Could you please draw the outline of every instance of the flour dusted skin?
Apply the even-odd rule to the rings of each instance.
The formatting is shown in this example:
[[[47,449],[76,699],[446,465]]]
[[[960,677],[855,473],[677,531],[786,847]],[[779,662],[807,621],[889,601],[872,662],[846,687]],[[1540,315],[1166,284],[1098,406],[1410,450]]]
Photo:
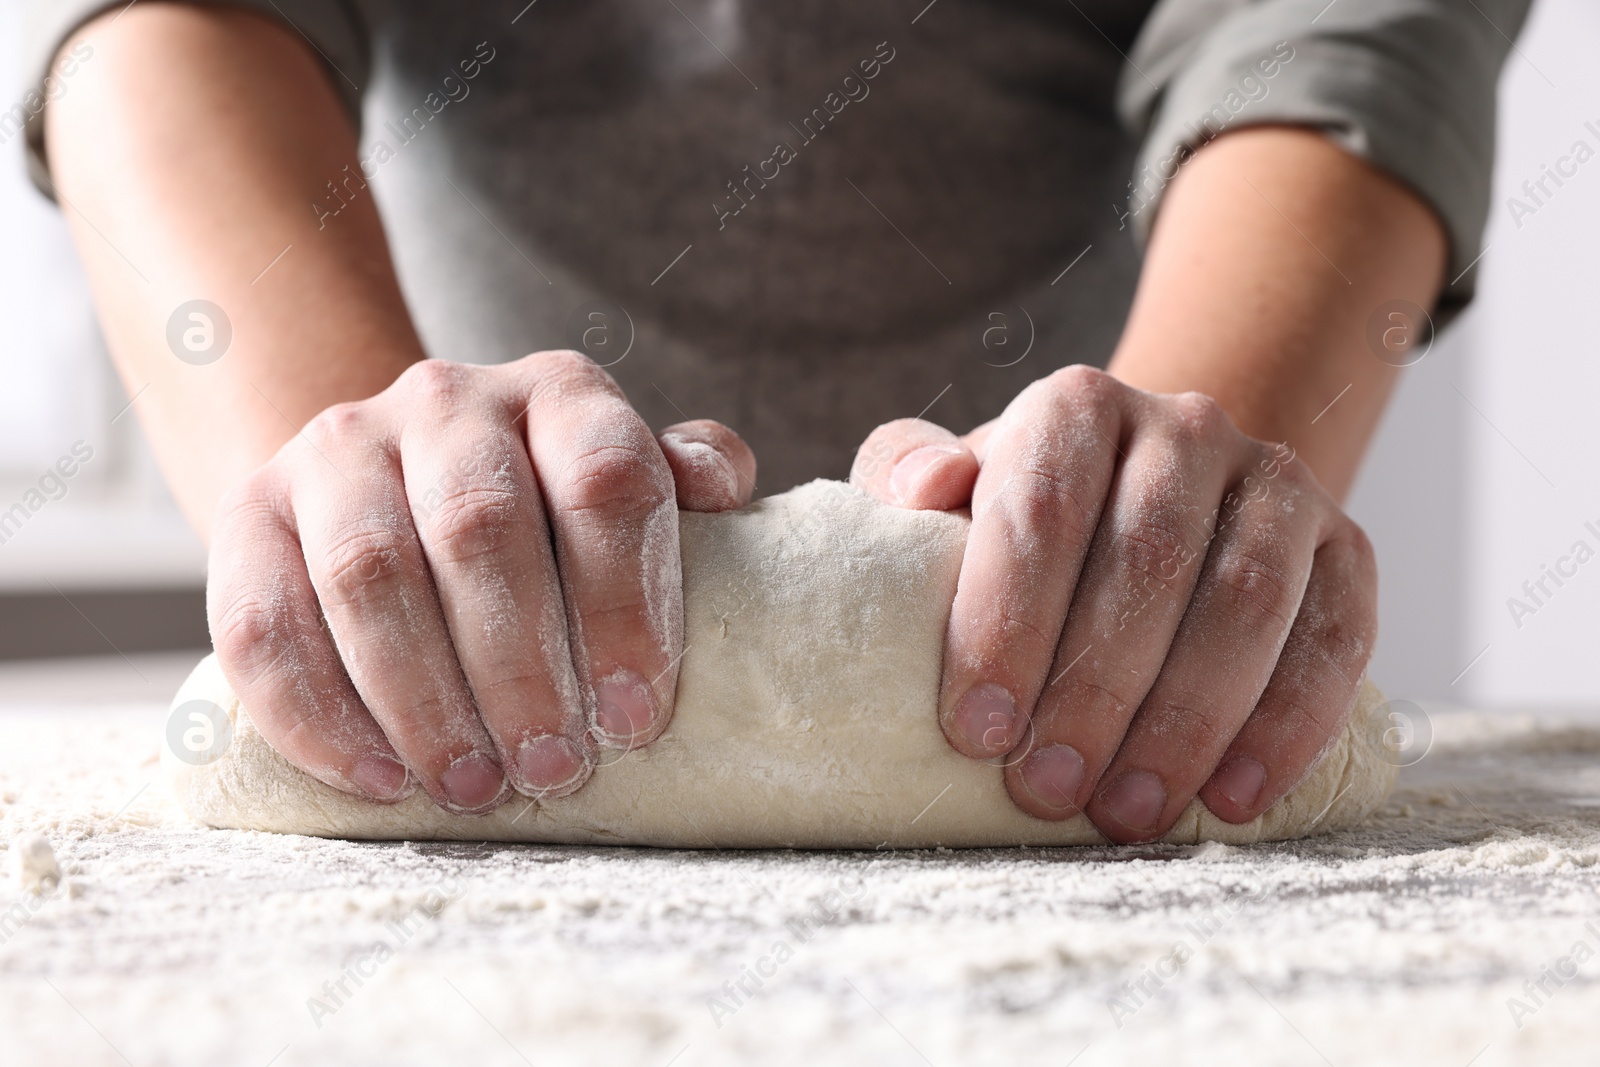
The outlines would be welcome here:
[[[949,748],[936,717],[943,639],[969,523],[962,515],[891,508],[840,482],[817,481],[733,513],[680,515],[686,645],[673,721],[656,743],[631,753],[604,751],[592,779],[573,796],[537,802],[518,796],[488,816],[461,816],[441,810],[421,791],[390,807],[344,795],[295,769],[264,742],[211,656],[199,665],[176,697],[174,709],[199,699],[217,705],[232,725],[227,750],[209,762],[184,759],[162,745],[167,777],[188,815],[206,826],[361,839],[452,839],[688,847],[901,848],[1103,844],[1104,839],[1082,815],[1060,822],[1039,821],[1015,808],[1004,788],[1001,766],[969,760]],[[1225,824],[1195,800],[1163,840],[1178,843],[1284,840],[1352,826],[1381,805],[1393,785],[1398,764],[1385,745],[1382,694],[1364,682],[1347,727],[1304,781],[1263,815],[1244,825]]]

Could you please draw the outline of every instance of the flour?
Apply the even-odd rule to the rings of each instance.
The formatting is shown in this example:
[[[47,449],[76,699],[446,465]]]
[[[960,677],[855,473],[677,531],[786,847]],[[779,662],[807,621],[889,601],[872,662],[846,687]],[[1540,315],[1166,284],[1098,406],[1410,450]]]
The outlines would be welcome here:
[[[1355,828],[1276,844],[822,852],[348,841],[197,827],[164,789],[155,765],[166,705],[90,710],[54,704],[0,709],[0,845],[29,832],[51,839],[73,894],[54,893],[0,928],[0,1062],[18,1067],[123,1063],[106,1041],[135,1064],[434,1064],[460,1062],[562,1064],[727,1065],[850,1062],[1048,1067],[1132,1064],[1464,1064],[1490,1045],[1474,1066],[1588,1067],[1600,1040],[1595,960],[1536,1006],[1526,989],[1586,937],[1600,886],[1600,727],[1434,710],[1434,750],[1401,773],[1394,798]],[[709,1001],[756,970],[781,938],[795,954],[718,1028]],[[388,942],[395,956],[339,1006],[325,992]],[[1195,955],[1133,1006],[1124,985],[1161,970],[1181,938]],[[1139,1009],[1118,1028],[1112,997]]]
[[[1120,1064],[1449,1065],[1491,1066],[1590,1067],[1600,1036],[1595,960],[1537,1005],[1525,990],[1589,935],[1600,878],[1600,728],[1434,710],[1434,750],[1401,773],[1395,797],[1358,827],[1283,844],[834,852],[735,851],[454,843],[359,842],[196,827],[156,778],[157,743],[168,712],[156,705],[90,710],[58,705],[0,708],[0,848],[22,833],[51,839],[69,885],[0,927],[0,1063],[24,1067],[125,1062],[143,1065],[443,1063],[692,1065],[859,1063],[1063,1067],[1115,1067]],[[780,939],[795,953],[718,1027],[709,1001],[755,972]],[[337,1005],[326,992],[386,943],[394,957]],[[1179,939],[1195,950],[1174,975],[1158,977]],[[1112,998],[1138,1009],[1118,1028]],[[1150,991],[1134,1005],[1124,984]],[[0,896],[1,917],[21,897]]]

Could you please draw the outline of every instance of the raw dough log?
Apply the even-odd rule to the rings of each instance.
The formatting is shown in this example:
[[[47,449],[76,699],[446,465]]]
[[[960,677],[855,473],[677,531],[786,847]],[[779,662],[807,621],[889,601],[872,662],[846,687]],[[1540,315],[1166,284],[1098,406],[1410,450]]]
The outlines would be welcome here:
[[[380,806],[347,796],[299,772],[263,742],[211,657],[201,663],[176,697],[175,707],[199,698],[218,704],[233,722],[232,744],[221,758],[195,767],[162,746],[170,782],[189,815],[208,826],[363,839],[460,839],[689,847],[951,847],[1096,844],[1105,841],[1082,815],[1061,823],[1038,820],[1015,809],[1003,787],[1001,767],[969,760],[950,750],[935,720],[943,638],[968,526],[962,515],[892,509],[841,483],[818,481],[730,514],[681,516],[686,644],[674,720],[657,743],[629,754],[605,751],[594,777],[574,796],[539,803],[518,796],[487,817],[458,816],[439,809],[421,790],[397,806]],[[1163,840],[1180,843],[1281,840],[1358,823],[1386,798],[1397,770],[1384,747],[1381,694],[1365,682],[1348,726],[1312,774],[1278,804],[1248,825],[1224,824],[1196,800]]]

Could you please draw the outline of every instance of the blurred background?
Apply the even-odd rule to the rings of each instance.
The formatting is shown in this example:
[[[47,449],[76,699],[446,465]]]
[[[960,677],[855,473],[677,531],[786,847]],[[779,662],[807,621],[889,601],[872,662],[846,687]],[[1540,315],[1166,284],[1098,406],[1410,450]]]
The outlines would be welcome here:
[[[1380,641],[1371,675],[1390,695],[1494,706],[1600,706],[1600,559],[1594,559],[1533,606],[1522,586],[1538,580],[1581,539],[1600,552],[1600,431],[1595,404],[1600,397],[1600,262],[1600,158],[1592,159],[1530,215],[1511,211],[1509,196],[1530,204],[1522,183],[1538,179],[1581,140],[1600,153],[1600,67],[1593,56],[1600,37],[1600,8],[1580,0],[1536,0],[1524,33],[1508,59],[1500,88],[1501,114],[1494,190],[1476,301],[1421,362],[1406,370],[1350,507],[1377,544],[1382,579]],[[1536,611],[1514,617],[1507,601],[1516,596]]]
[[[24,12],[17,0],[0,0],[0,249],[0,660],[66,655],[110,655],[206,644],[202,591],[204,552],[176,511],[164,487],[103,346],[84,278],[60,213],[28,184],[23,167],[23,138],[10,111],[25,90],[20,60]],[[77,442],[92,455],[64,483],[65,495],[47,475],[66,456],[73,467]],[[12,509],[31,489],[48,502],[22,519]]]
[[[1506,199],[1520,192],[1581,140],[1600,153],[1600,65],[1592,60],[1600,32],[1600,9],[1579,0],[1539,0],[1504,74],[1496,188],[1476,304],[1407,370],[1350,507],[1377,544],[1383,580],[1381,638],[1372,674],[1390,696],[1504,707],[1600,706],[1600,557],[1532,601],[1525,590],[1582,540],[1600,554],[1600,415],[1595,409],[1600,393],[1600,270],[1593,251],[1600,234],[1600,157],[1586,162],[1532,213],[1513,215]],[[67,231],[58,211],[27,185],[15,126],[0,121],[0,661],[76,656],[133,661],[143,652],[204,647],[203,550],[179,517],[148,454],[129,398],[110,367]],[[20,98],[20,4],[0,2],[0,113]],[[32,490],[48,501],[19,524],[2,518]],[[78,471],[64,480],[47,475],[66,456]],[[1534,610],[1512,614],[1513,596]]]

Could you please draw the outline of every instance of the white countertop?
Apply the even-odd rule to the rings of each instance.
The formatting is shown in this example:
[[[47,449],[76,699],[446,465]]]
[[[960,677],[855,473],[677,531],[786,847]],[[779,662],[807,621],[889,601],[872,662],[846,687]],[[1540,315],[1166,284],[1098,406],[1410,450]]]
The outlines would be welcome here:
[[[1265,846],[800,853],[352,842],[201,829],[189,824],[164,790],[157,757],[169,694],[198,654],[0,666],[0,843],[23,831],[47,835],[66,872],[66,888],[38,900],[0,887],[0,1063],[319,1064],[387,1063],[886,1064],[1362,1063],[1591,1064],[1600,1032],[1598,957],[1517,1026],[1506,1003],[1583,940],[1600,949],[1595,895],[1600,888],[1600,728],[1436,709],[1437,744],[1366,827],[1305,841]]]

